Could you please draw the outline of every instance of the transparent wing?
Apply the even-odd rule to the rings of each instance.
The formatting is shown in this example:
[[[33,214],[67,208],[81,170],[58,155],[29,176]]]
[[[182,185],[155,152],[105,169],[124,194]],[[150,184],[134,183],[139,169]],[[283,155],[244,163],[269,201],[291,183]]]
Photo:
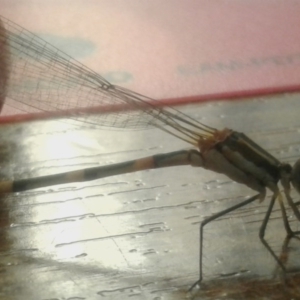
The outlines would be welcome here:
[[[72,120],[78,120],[99,126],[140,129],[154,126],[159,127],[166,125],[177,131],[176,136],[181,135],[190,138],[191,129],[182,129],[179,123],[192,124],[205,133],[211,132],[212,128],[204,125],[173,109],[163,109],[153,104],[153,100],[144,96],[111,84],[101,76],[75,60],[42,39],[1,16],[0,31],[0,89],[0,102],[7,96],[10,105],[14,106],[23,111],[32,113],[40,111],[53,112],[57,111],[72,110]],[[107,107],[127,108],[107,111]],[[197,136],[203,134],[198,132]],[[102,109],[106,114],[101,113]]]
[[[5,93],[10,99],[10,104],[25,112],[50,111],[65,110],[73,108],[98,107],[99,111],[101,107],[124,104],[134,105],[134,103],[129,103],[126,98],[122,97],[122,92],[112,91],[115,87],[98,74],[81,64],[38,37],[10,21],[2,17],[2,21],[4,28],[0,37],[2,45],[6,45],[5,51],[1,51],[3,56],[1,60],[10,65],[4,70],[2,69],[1,73],[9,71],[9,75],[5,83]],[[121,127],[144,128],[151,124],[153,117],[146,114],[139,110],[134,110],[120,113],[116,112],[103,115],[86,115],[86,121],[102,126],[117,127]]]

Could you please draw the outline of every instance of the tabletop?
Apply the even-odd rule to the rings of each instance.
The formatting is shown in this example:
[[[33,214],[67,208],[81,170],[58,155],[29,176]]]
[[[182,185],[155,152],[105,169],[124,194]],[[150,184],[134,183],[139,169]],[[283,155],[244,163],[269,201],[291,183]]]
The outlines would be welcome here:
[[[258,238],[258,231],[269,202],[269,195],[263,203],[256,202],[207,225],[204,232],[204,278],[200,290],[196,289],[193,295],[186,292],[197,279],[198,271],[199,223],[209,216],[254,194],[252,190],[231,181],[225,176],[202,169],[183,166],[125,174],[88,182],[60,185],[7,195],[1,197],[1,247],[0,251],[1,281],[0,299],[183,299],[188,296],[198,299],[287,299],[299,297],[299,269],[300,241],[296,237],[287,241],[278,205],[274,210],[267,228],[266,241],[288,269],[284,278],[282,271]],[[52,120],[1,126],[1,179],[19,179],[114,163],[165,152],[187,148],[187,144],[157,129],[139,131],[101,129],[83,122],[81,127],[67,120]],[[243,132],[281,161],[293,163],[298,159],[300,134],[298,118],[300,107],[299,94],[288,94],[230,102],[217,102],[209,104],[184,106],[179,109],[208,125],[221,129],[226,127]],[[299,230],[299,225],[292,213],[288,211],[292,227]]]

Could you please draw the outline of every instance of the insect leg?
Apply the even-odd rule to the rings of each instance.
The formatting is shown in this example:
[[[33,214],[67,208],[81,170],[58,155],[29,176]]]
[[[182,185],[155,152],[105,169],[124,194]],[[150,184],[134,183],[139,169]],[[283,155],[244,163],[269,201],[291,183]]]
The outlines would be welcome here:
[[[238,204],[226,209],[207,218],[200,224],[200,238],[199,259],[199,279],[190,287],[189,291],[190,291],[196,287],[202,281],[203,277],[202,267],[203,249],[203,230],[205,225],[216,219],[248,204],[260,198],[260,194],[258,194],[254,196],[249,198]]]

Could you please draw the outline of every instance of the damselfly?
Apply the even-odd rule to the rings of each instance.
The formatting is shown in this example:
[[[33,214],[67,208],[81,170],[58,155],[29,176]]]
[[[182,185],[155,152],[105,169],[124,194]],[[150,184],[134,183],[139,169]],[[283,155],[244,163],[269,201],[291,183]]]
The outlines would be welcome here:
[[[29,112],[35,112],[42,111],[51,112],[53,116],[68,116],[77,121],[103,126],[134,128],[158,127],[166,132],[191,144],[195,148],[169,153],[156,155],[121,163],[35,178],[12,181],[1,181],[0,186],[0,193],[20,192],[31,189],[70,182],[93,180],[114,175],[149,169],[183,165],[190,165],[194,167],[200,167],[227,175],[231,180],[244,184],[258,193],[257,194],[204,220],[200,226],[199,279],[192,287],[201,282],[203,276],[202,272],[203,244],[203,229],[206,224],[222,216],[256,200],[264,201],[267,188],[273,193],[270,203],[259,232],[259,237],[263,239],[269,218],[276,200],[278,200],[281,209],[284,226],[288,235],[294,234],[290,227],[281,193],[278,187],[278,181],[282,184],[286,201],[300,222],[300,212],[290,196],[290,182],[300,193],[300,159],[293,168],[288,164],[282,163],[242,133],[228,129],[218,130],[202,123],[170,107],[163,108],[151,99],[121,87],[113,85],[102,77],[36,36],[8,20],[2,17],[0,36],[0,99],[3,104],[5,96],[14,100],[19,109]],[[107,111],[107,105],[113,105],[111,110]],[[119,107],[124,108],[120,113]],[[279,260],[272,254],[280,265]]]

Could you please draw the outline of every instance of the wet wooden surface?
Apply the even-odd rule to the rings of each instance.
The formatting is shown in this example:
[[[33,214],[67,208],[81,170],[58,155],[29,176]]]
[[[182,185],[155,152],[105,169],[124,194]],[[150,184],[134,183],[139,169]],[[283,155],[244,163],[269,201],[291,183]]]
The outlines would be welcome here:
[[[198,275],[199,223],[206,217],[243,200],[255,192],[231,181],[223,175],[192,167],[177,167],[116,176],[91,182],[56,186],[1,197],[0,218],[1,231],[0,254],[0,299],[30,299],[34,300],[75,299],[145,299],[157,300],[194,298],[204,299],[300,299],[300,241],[295,238],[287,242],[278,206],[277,205],[267,229],[266,239],[270,246],[286,265],[287,273],[285,277],[258,238],[258,231],[268,204],[269,197],[262,203],[256,202],[208,225],[204,237],[204,280],[200,290],[188,295],[187,291]],[[187,144],[156,129],[143,131],[121,131],[103,130],[83,123],[81,127],[75,127],[72,123],[61,120],[1,126],[1,179],[24,178],[113,163],[164,152],[188,148]],[[180,108],[185,112],[205,123],[217,128],[228,127],[245,133],[280,160],[293,163],[300,157],[299,95],[293,94],[230,103],[226,102]],[[299,224],[289,210],[292,227],[299,230]]]

